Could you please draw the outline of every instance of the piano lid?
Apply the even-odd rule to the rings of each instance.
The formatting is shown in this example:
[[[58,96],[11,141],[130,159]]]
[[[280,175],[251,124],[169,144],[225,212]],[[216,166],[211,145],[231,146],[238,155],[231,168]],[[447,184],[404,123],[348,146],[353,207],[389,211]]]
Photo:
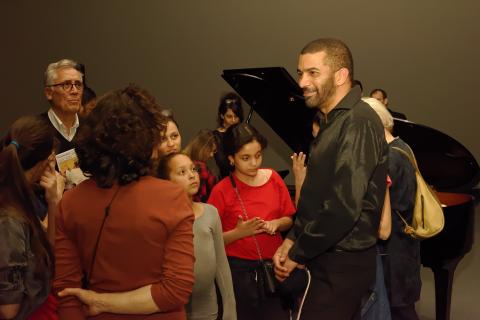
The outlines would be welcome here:
[[[297,152],[301,151],[308,152],[310,143],[313,138],[311,131],[311,124],[314,116],[317,110],[305,107],[302,91],[296,82],[284,68],[280,67],[269,67],[267,68],[233,69],[229,70],[224,70],[222,76],[229,84],[267,123],[293,151]]]
[[[257,68],[224,70],[222,76],[230,85],[263,119],[295,153],[301,151],[308,152],[310,143],[313,138],[311,134],[311,122],[317,110],[305,107],[302,91],[296,82],[283,67],[272,67],[268,68]],[[394,126],[395,135],[399,136],[410,145],[414,152],[421,172],[426,181],[440,191],[467,191],[476,185],[480,179],[480,168],[472,154],[459,142],[447,135],[437,130],[405,120],[395,119]]]
[[[480,169],[475,157],[461,143],[446,134],[435,129],[408,121],[394,118],[394,135],[399,137],[410,145],[415,154],[420,171],[426,181],[440,191],[466,191],[474,187],[480,181]]]

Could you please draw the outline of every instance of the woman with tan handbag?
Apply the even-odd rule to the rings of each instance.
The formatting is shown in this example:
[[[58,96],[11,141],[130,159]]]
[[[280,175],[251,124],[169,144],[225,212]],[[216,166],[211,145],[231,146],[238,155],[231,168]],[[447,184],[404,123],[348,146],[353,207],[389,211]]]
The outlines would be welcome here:
[[[421,286],[420,269],[420,241],[405,233],[403,219],[411,224],[413,209],[415,204],[416,184],[415,169],[407,156],[395,149],[399,148],[407,152],[411,152],[407,144],[399,138],[392,135],[393,119],[385,106],[373,98],[363,98],[378,114],[385,128],[385,136],[389,146],[389,166],[388,173],[392,181],[390,189],[392,220],[392,229],[390,237],[380,245],[385,256],[384,261],[385,283],[389,299],[392,320],[408,319],[413,320],[419,319],[415,309],[415,303],[420,297]]]

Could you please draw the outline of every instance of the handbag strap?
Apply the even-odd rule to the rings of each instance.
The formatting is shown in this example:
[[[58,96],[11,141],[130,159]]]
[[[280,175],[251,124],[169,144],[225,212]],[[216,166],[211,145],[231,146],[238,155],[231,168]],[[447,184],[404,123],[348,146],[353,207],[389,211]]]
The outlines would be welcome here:
[[[402,149],[398,147],[392,147],[392,149],[394,149],[406,156],[408,158],[415,169],[417,173],[421,175],[415,157],[411,148],[407,145],[406,145],[410,152],[407,152]],[[411,226],[406,220],[403,216],[398,210],[394,210],[400,218],[404,224],[406,228],[409,228],[413,230]]]
[[[96,239],[93,252],[92,255],[92,259],[89,267],[89,271],[84,273],[84,279],[82,279],[82,288],[84,289],[88,289],[90,282],[91,276],[93,272],[94,267],[98,248],[102,232],[103,231],[106,220],[109,215],[111,207],[121,188],[120,186],[119,186],[108,204],[104,209],[104,215]]]
[[[408,153],[402,149],[398,147],[392,147],[392,149],[394,149],[403,154],[408,158],[414,167],[417,172],[419,172],[419,170],[418,165],[412,150],[411,149],[407,144],[407,148],[408,148],[410,152]]]
[[[232,187],[233,188],[238,199],[242,210],[242,214],[243,214],[245,220],[249,220],[248,215],[245,207],[241,197],[237,188],[232,174],[229,175],[229,176]],[[255,244],[257,253],[259,257],[259,259],[263,264],[263,257],[261,253],[260,247],[255,235],[254,233],[252,236]]]

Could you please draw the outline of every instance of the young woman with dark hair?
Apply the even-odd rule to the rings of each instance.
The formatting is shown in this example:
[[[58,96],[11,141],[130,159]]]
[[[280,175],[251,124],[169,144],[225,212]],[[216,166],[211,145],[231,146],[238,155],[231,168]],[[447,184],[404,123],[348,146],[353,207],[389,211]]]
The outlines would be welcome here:
[[[141,89],[131,85],[123,89],[113,91],[100,98],[96,107],[84,122],[79,132],[76,148],[80,167],[90,178],[65,194],[62,200],[58,217],[56,243],[56,273],[54,287],[59,294],[59,315],[61,319],[85,319],[85,306],[88,317],[100,314],[102,319],[144,319],[147,314],[149,319],[185,319],[184,306],[188,301],[193,285],[193,214],[191,205],[183,189],[175,184],[151,176],[152,153],[157,148],[164,130],[164,119],[156,105],[151,99],[146,98]]]
[[[235,92],[230,92],[221,97],[218,109],[217,118],[218,128],[214,132],[217,142],[217,151],[215,154],[215,159],[219,172],[219,177],[223,178],[229,174],[229,169],[228,160],[223,151],[223,140],[224,134],[229,127],[238,123],[243,122],[244,119],[241,99]]]
[[[237,307],[238,319],[288,319],[288,312],[282,308],[279,298],[266,296],[263,290],[263,274],[261,270],[261,258],[265,260],[271,259],[282,242],[280,232],[288,230],[292,224],[291,216],[295,210],[284,182],[274,170],[261,168],[263,150],[267,145],[266,139],[253,127],[245,123],[241,123],[228,128],[225,134],[224,151],[228,158],[231,171],[231,176],[220,181],[213,189],[208,202],[217,208],[222,222],[224,242],[231,269]]]
[[[236,124],[243,121],[243,116],[242,100],[235,92],[230,92],[221,97],[219,105],[217,116],[217,122],[218,126],[217,131],[224,132],[232,125]]]
[[[50,291],[54,267],[54,258],[51,246],[54,242],[55,230],[55,213],[61,194],[57,188],[57,179],[54,167],[54,136],[50,126],[41,117],[27,116],[16,120],[0,143],[0,319],[26,319],[45,302]],[[38,183],[43,188],[46,202],[48,206],[48,214],[42,227],[40,207],[38,200],[33,191],[33,186]],[[49,319],[56,319],[55,315],[51,312]]]
[[[175,119],[172,112],[168,109],[164,109],[161,114],[165,118],[164,122],[166,128],[162,135],[160,143],[157,148],[158,152],[158,158],[160,158],[170,154],[177,153],[181,151],[181,137],[178,124]]]
[[[214,133],[210,130],[206,129],[202,129],[197,133],[187,145],[183,151],[188,156],[192,159],[197,167],[200,178],[200,186],[196,195],[195,193],[193,200],[199,202],[205,202],[207,201],[213,187],[217,182],[216,176],[211,172],[206,163],[209,159],[213,158],[217,150],[217,145]]]
[[[195,263],[195,282],[190,302],[186,305],[187,319],[192,320],[215,320],[218,316],[218,308],[215,282],[218,286],[221,297],[223,313],[221,319],[226,320],[236,320],[236,312],[232,281],[223,241],[221,225],[217,210],[211,205],[195,201],[194,197],[199,189],[199,176],[196,166],[188,156],[184,154],[177,153],[168,155],[161,160],[158,170],[159,177],[173,182],[184,188],[192,204],[195,220],[193,228],[194,235]]]

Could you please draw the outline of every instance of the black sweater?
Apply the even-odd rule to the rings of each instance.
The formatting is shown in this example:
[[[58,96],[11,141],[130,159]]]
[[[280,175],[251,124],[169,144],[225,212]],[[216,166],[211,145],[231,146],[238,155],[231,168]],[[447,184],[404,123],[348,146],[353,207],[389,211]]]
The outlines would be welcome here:
[[[48,116],[48,112],[45,112],[40,114],[40,118],[41,116],[52,128],[54,132],[55,136],[59,143],[56,149],[56,153],[58,154],[63,152],[74,148],[75,138],[76,137],[74,137],[71,142],[64,138],[62,134],[57,130],[51,122]]]

